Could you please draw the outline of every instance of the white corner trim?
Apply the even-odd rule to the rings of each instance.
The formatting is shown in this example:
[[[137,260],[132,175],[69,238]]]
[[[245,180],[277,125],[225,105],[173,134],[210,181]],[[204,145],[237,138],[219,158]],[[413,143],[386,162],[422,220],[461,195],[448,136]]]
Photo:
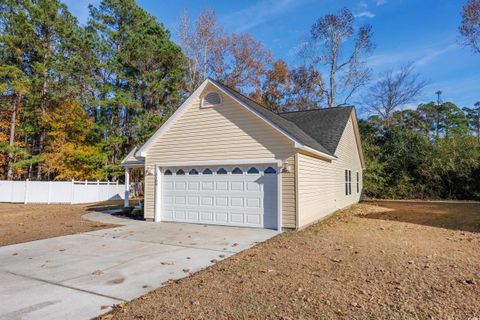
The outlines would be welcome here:
[[[154,222],[160,222],[161,220],[161,205],[162,207],[161,199],[162,189],[161,191],[162,181],[162,174],[158,165],[155,169],[155,177],[154,184],[155,188],[154,193]]]
[[[277,169],[277,231],[281,232],[282,228],[282,215],[283,211],[282,198],[282,183],[283,179],[282,170],[282,163],[280,162],[277,166],[276,171]]]
[[[361,138],[359,129],[358,125],[358,121],[357,119],[355,110],[353,110],[351,116],[354,133],[357,147],[357,151],[358,151],[362,167],[362,169],[366,169],[366,165],[364,155],[363,148],[361,142]]]
[[[203,90],[210,81],[207,78],[181,105],[173,114],[147,141],[137,152],[138,155],[142,157],[146,157],[146,153],[150,147],[153,142],[164,132],[168,129],[175,120],[177,118],[184,112],[186,108],[190,103],[193,100],[198,97]]]
[[[327,154],[316,150],[307,146],[296,146],[296,148],[300,149],[318,156],[329,160],[335,160],[338,158]]]
[[[202,166],[227,165],[236,165],[259,164],[275,164],[281,167],[282,163],[282,160],[274,159],[240,159],[238,160],[209,160],[199,161],[177,162],[167,162],[157,163],[156,166],[160,168],[169,167],[181,167]]]

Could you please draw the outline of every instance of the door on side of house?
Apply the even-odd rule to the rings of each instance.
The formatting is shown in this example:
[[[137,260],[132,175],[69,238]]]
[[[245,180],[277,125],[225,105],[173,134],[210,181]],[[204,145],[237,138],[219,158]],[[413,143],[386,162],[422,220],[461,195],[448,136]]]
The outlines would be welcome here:
[[[160,213],[161,221],[166,221],[209,224],[276,229],[278,222],[277,216],[278,208],[277,169],[275,165],[253,165],[198,167],[177,167],[161,168],[161,182]]]

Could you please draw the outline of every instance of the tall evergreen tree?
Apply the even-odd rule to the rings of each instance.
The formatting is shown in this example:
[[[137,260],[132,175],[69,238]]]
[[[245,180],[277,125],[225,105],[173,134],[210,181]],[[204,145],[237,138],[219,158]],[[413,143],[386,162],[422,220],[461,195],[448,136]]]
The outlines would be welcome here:
[[[134,0],[103,0],[98,8],[90,6],[91,17],[87,29],[95,38],[94,46],[99,63],[96,74],[97,81],[99,85],[95,93],[97,100],[95,111],[98,126],[108,152],[110,163],[116,163],[133,145],[143,142],[164,119],[170,115],[179,98],[179,83],[183,76],[183,58],[180,48],[171,41],[169,31],[151,15],[137,5]]]

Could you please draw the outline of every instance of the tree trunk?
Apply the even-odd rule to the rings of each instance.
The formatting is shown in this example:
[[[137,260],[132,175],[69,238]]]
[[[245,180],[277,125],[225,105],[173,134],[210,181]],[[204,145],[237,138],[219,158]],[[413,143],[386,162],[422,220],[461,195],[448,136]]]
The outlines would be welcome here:
[[[38,154],[41,154],[43,152],[44,144],[46,136],[46,133],[43,122],[43,119],[46,113],[45,100],[45,96],[47,88],[47,74],[45,71],[44,76],[44,78],[41,89],[41,98],[40,105],[41,115],[42,119],[40,120],[41,126],[41,130],[39,139],[38,150]],[[36,180],[40,181],[42,177],[42,169],[40,163],[38,163],[37,166],[37,175]]]
[[[332,51],[332,61],[330,67],[330,76],[329,83],[330,85],[328,97],[328,108],[335,107],[335,91],[336,87],[335,82],[335,75],[336,69],[337,55],[336,51]]]
[[[13,147],[15,142],[16,120],[18,108],[20,104],[21,100],[21,98],[20,94],[16,94],[16,96],[12,105],[12,111],[10,124],[9,141],[9,147]],[[12,166],[15,160],[13,152],[9,152],[8,157],[8,163],[7,180],[12,180],[13,176],[13,170]]]

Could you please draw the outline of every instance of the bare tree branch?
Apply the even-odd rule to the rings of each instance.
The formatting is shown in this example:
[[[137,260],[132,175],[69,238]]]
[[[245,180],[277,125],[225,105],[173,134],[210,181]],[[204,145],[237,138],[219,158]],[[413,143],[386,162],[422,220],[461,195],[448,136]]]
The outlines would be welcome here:
[[[312,60],[314,64],[321,64],[327,67],[329,75],[329,85],[327,93],[328,106],[331,107],[335,106],[335,100],[338,92],[343,91],[347,93],[343,101],[348,101],[359,88],[365,85],[370,78],[368,74],[371,70],[364,68],[362,58],[373,50],[374,46],[371,40],[373,35],[371,25],[365,25],[361,27],[355,32],[354,22],[355,18],[348,8],[343,8],[336,14],[328,14],[318,19],[311,29],[311,45],[314,53]],[[341,61],[345,51],[349,46],[349,40],[353,40],[353,48],[344,61]],[[344,80],[341,89],[337,81],[337,73],[341,73]],[[304,50],[302,53],[308,52]]]
[[[461,24],[459,28],[460,33],[464,38],[464,44],[471,47],[475,52],[480,54],[480,0],[469,0],[467,4],[463,7],[462,12],[462,20]]]
[[[366,103],[372,111],[380,115],[384,121],[386,128],[390,127],[392,114],[399,108],[409,103],[414,102],[424,88],[428,83],[419,79],[419,74],[415,72],[413,63],[408,63],[400,68],[398,71],[389,71],[384,74],[377,83],[370,88],[370,92],[366,99]]]

